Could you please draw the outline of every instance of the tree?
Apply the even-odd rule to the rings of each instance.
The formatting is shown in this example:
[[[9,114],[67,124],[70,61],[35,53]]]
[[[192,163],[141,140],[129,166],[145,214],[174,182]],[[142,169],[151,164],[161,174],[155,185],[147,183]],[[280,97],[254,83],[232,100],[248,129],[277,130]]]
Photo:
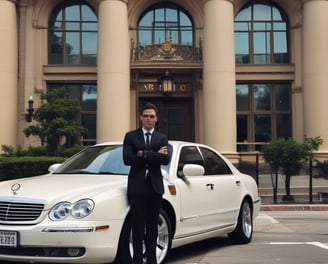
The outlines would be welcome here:
[[[41,106],[35,110],[33,117],[36,123],[23,130],[24,134],[28,137],[32,135],[39,137],[42,145],[46,145],[50,155],[54,155],[58,152],[61,140],[65,137],[67,138],[71,137],[78,136],[85,131],[85,128],[77,123],[76,116],[80,109],[77,99],[71,99],[66,89],[64,88],[58,88],[60,89],[55,89],[41,95]]]
[[[312,150],[318,150],[319,146],[324,142],[319,136],[315,138],[306,138],[303,143],[299,143],[292,139],[291,138],[287,139],[282,138],[272,139],[267,145],[263,146],[262,150],[264,159],[270,166],[273,171],[277,173],[279,170],[285,177],[285,187],[286,195],[284,196],[284,200],[293,200],[293,196],[291,195],[290,186],[291,177],[300,173],[301,170],[304,163],[305,162],[313,157]]]

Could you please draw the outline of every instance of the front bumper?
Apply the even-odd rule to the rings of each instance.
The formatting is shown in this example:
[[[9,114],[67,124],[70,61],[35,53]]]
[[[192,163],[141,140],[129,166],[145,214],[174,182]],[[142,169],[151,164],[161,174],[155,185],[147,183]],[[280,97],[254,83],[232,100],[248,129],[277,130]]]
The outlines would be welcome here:
[[[17,237],[18,243],[17,247],[4,247],[0,248],[0,260],[20,262],[28,262],[32,263],[36,262],[53,263],[106,263],[114,261],[117,251],[120,233],[123,224],[123,220],[112,221],[82,222],[77,225],[76,221],[62,221],[62,223],[55,226],[50,220],[48,224],[28,226],[0,225],[0,230],[7,231],[16,231],[18,235]]]

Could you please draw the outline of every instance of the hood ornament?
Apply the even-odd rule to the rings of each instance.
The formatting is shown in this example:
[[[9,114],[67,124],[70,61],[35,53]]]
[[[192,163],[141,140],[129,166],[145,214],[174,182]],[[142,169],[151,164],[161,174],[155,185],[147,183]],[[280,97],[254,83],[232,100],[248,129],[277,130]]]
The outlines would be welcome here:
[[[22,186],[18,183],[16,183],[12,185],[11,188],[11,189],[13,193],[13,195],[17,195],[17,192],[21,187]]]

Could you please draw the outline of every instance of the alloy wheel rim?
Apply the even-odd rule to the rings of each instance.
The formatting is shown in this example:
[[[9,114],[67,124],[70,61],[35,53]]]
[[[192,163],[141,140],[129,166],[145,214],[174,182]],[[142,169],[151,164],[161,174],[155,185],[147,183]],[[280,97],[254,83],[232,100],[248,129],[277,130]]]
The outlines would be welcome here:
[[[243,217],[242,215],[243,226],[243,230],[245,235],[249,238],[251,236],[252,232],[252,217],[251,210],[250,206],[248,202],[245,202],[243,206],[243,212],[242,210]]]

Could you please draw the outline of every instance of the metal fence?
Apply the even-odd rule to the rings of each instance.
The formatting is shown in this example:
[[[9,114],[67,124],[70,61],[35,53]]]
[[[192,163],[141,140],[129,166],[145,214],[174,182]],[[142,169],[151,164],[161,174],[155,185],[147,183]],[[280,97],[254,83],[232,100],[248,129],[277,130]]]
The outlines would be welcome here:
[[[328,171],[325,171],[322,166],[318,166],[318,162],[311,160],[304,164],[299,175],[293,175],[291,179],[291,183],[290,187],[292,196],[295,199],[288,201],[284,201],[283,198],[286,192],[284,175],[277,171],[273,171],[268,164],[265,163],[261,152],[240,152],[240,162],[235,166],[242,172],[253,176],[257,183],[260,195],[263,203],[277,203],[281,202],[286,203],[328,203]],[[328,169],[328,162],[326,166]]]

